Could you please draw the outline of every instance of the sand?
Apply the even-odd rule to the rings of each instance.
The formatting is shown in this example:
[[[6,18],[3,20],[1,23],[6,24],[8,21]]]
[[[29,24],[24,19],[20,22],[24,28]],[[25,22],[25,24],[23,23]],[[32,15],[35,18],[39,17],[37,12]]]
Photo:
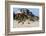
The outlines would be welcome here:
[[[14,20],[13,21],[13,28],[19,28],[30,27],[38,27],[39,25],[39,21],[32,21],[26,20],[23,25],[21,21],[18,25],[18,21]],[[27,23],[30,22],[30,24]]]

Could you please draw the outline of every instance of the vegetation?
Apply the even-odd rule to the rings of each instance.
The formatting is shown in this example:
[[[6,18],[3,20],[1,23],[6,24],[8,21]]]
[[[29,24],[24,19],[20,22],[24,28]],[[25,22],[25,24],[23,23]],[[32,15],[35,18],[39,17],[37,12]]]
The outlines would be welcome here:
[[[32,14],[32,13],[31,11],[29,15],[29,11],[28,8],[26,12],[27,12],[26,14],[23,10],[23,13],[19,13],[13,15],[14,20],[18,21],[18,23],[22,22],[23,25],[24,23],[28,18],[30,22],[31,21],[35,21],[39,20],[39,17]],[[28,24],[30,24],[29,21]],[[21,11],[22,12],[22,8]]]

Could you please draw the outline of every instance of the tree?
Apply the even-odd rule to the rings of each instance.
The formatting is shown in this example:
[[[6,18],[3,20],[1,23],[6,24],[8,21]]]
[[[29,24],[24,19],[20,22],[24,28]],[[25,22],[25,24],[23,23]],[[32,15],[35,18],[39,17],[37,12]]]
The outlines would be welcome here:
[[[13,14],[13,19],[15,19],[15,15],[16,16],[14,12]]]

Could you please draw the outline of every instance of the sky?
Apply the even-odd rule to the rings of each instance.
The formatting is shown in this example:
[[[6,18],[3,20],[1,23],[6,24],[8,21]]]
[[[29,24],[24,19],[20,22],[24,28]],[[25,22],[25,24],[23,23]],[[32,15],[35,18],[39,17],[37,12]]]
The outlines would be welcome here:
[[[39,8],[27,8],[28,10],[32,12],[35,16],[39,16]],[[16,13],[20,12],[20,9],[22,8],[13,8],[13,12]]]

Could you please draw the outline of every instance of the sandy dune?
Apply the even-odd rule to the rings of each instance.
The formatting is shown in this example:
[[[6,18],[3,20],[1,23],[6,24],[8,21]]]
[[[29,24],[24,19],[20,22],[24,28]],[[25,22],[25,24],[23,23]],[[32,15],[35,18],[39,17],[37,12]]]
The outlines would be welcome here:
[[[38,27],[39,25],[39,21],[32,21],[26,20],[23,25],[21,21],[18,25],[18,21],[14,20],[13,19],[13,24],[14,28],[18,28],[27,27]],[[27,23],[30,22],[30,24]]]

